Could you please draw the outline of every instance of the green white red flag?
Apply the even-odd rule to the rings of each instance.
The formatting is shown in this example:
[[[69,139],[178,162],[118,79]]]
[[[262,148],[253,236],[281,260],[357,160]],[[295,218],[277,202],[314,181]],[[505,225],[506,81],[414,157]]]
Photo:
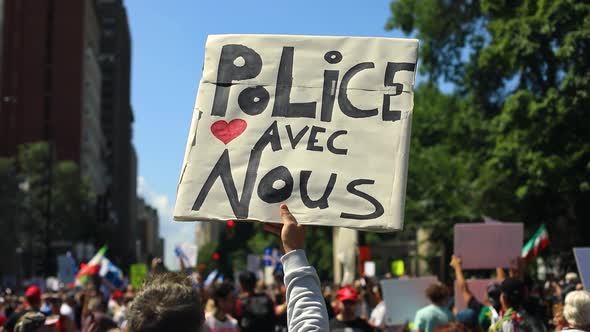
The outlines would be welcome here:
[[[87,264],[82,267],[76,276],[76,281],[83,284],[85,283],[89,276],[98,274],[101,267],[101,263],[107,250],[107,246],[103,246]]]
[[[530,240],[525,244],[522,250],[522,257],[526,260],[535,257],[544,249],[549,246],[549,237],[545,225],[541,225],[540,227]]]

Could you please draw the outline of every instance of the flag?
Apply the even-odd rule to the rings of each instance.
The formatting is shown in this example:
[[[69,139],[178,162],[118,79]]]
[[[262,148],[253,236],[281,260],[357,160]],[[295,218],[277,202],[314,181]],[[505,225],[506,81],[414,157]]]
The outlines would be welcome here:
[[[106,252],[107,248],[106,246],[103,246],[87,264],[81,266],[80,270],[76,276],[76,280],[83,284],[85,283],[88,278],[88,276],[95,275],[99,272],[101,265],[102,260]]]
[[[188,243],[183,243],[179,245],[176,245],[174,251],[176,256],[183,264],[187,268],[195,267],[197,260],[198,246]]]
[[[267,267],[271,267],[274,269],[278,266],[282,266],[281,262],[280,261],[281,256],[279,250],[275,248],[267,247],[264,250],[263,262],[263,266]]]
[[[278,249],[270,247],[266,247],[264,250],[263,260],[264,272],[264,280],[266,285],[270,286],[274,285],[274,273],[278,270],[282,270],[282,265],[280,261],[280,253]]]
[[[100,269],[98,273],[100,277],[109,282],[115,288],[119,288],[123,286],[123,275],[122,271],[107,258],[103,257],[101,261]]]
[[[526,243],[522,250],[522,256],[526,261],[530,258],[535,257],[544,249],[549,245],[549,237],[545,225],[541,225],[540,227],[530,240]]]

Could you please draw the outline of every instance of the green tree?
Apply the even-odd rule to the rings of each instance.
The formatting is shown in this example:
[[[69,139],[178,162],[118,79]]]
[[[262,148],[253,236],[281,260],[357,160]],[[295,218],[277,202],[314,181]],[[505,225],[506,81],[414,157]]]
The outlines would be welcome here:
[[[391,16],[386,25],[388,29],[399,29],[421,40],[421,70],[428,84],[446,83],[453,87],[452,96],[441,96],[442,100],[455,100],[444,116],[443,123],[449,124],[448,136],[423,150],[424,127],[414,130],[413,153],[410,169],[408,210],[426,203],[415,199],[431,197],[420,185],[412,188],[415,181],[438,181],[431,186],[440,187],[447,194],[431,204],[447,205],[461,217],[473,217],[478,212],[505,220],[524,221],[530,233],[541,223],[546,223],[558,250],[588,243],[590,209],[586,206],[590,199],[590,95],[590,3],[570,0],[540,1],[491,1],[398,0],[391,3]],[[436,103],[427,109],[419,109],[423,95],[418,91],[416,95],[415,127],[420,125],[420,112],[429,113],[424,117],[431,118],[446,106]],[[430,177],[433,173],[426,169],[436,164],[442,177],[451,178],[457,182],[456,188],[443,179]],[[426,218],[436,220],[437,215],[425,210]]]
[[[4,263],[0,265],[0,274],[15,272],[18,263],[15,258],[15,254],[19,244],[15,239],[17,239],[18,227],[22,219],[23,192],[19,187],[20,183],[16,168],[16,162],[15,158],[0,158],[0,229],[2,229],[5,239],[13,239],[10,240],[0,241],[0,252],[5,254],[5,258]]]
[[[47,253],[47,240],[51,243],[73,243],[83,240],[102,243],[108,230],[97,222],[95,207],[96,198],[90,187],[89,180],[81,176],[79,167],[72,161],[56,161],[53,155],[51,147],[47,142],[37,142],[19,146],[18,153],[18,169],[16,178],[22,188],[19,192],[22,197],[20,205],[20,218],[15,238],[17,243],[22,246],[38,261],[45,261]],[[55,261],[54,257],[49,257],[49,264],[54,268]],[[53,249],[61,249],[52,247],[51,256],[55,256],[58,252]],[[69,248],[60,248],[64,250]]]

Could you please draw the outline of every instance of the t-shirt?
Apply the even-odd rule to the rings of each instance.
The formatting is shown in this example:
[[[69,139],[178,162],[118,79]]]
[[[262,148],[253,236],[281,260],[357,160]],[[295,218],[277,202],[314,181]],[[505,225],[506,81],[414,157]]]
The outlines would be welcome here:
[[[384,325],[384,320],[386,312],[385,302],[381,301],[373,310],[371,313],[369,321],[373,326],[379,327],[383,327]]]
[[[217,319],[212,315],[206,319],[205,324],[208,332],[239,332],[238,324],[237,320],[226,314],[226,321],[221,321]]]
[[[75,314],[73,308],[66,303],[62,303],[61,307],[60,308],[60,315],[66,316],[67,317],[73,321],[75,321]]]
[[[416,314],[414,321],[414,329],[424,332],[433,332],[438,326],[454,321],[453,315],[448,308],[438,306],[431,304],[419,310]]]
[[[477,313],[478,321],[479,325],[481,326],[484,331],[487,331],[491,325],[496,323],[500,318],[500,317],[496,310],[491,306],[484,305],[478,301],[475,297],[472,296],[467,306],[471,309]]]
[[[330,321],[330,332],[370,332],[374,331],[372,327],[364,320],[360,318],[357,318],[353,320],[347,321],[342,321],[335,318]]]

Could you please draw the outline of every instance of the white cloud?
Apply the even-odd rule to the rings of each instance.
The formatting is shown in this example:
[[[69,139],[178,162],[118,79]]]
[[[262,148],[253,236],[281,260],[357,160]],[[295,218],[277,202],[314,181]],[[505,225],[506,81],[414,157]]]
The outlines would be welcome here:
[[[142,176],[138,176],[137,181],[137,195],[144,198],[146,202],[158,210],[160,230],[160,236],[164,238],[165,242],[165,255],[164,259],[165,263],[169,268],[178,269],[178,262],[174,255],[174,245],[185,242],[195,243],[195,230],[196,224],[187,222],[173,222],[173,206],[172,201],[167,195],[159,193],[150,187],[149,183]]]

